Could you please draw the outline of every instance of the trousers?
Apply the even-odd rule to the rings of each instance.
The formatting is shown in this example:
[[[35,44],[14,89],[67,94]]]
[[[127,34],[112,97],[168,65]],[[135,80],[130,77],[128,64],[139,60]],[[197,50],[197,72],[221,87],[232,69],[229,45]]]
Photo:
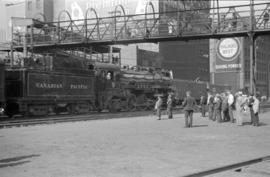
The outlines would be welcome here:
[[[202,103],[201,108],[202,117],[205,117],[206,113],[206,109],[207,107],[204,103],[203,105]]]
[[[193,110],[185,110],[185,127],[192,127],[193,121]]]
[[[229,106],[229,111],[228,109],[229,114],[229,118],[231,123],[235,122],[234,121],[233,111],[233,107],[231,106]]]
[[[172,107],[168,107],[167,110],[168,118],[170,119],[174,118],[173,117]]]

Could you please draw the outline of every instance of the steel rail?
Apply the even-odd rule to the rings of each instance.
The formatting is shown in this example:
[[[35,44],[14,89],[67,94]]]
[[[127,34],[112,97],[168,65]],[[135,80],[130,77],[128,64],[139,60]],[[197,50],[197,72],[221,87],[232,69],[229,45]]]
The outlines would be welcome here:
[[[121,118],[130,118],[134,117],[143,116],[151,114],[151,111],[136,111],[132,112],[128,112],[112,113],[97,113],[93,114],[77,115],[63,115],[55,117],[50,117],[38,118],[20,119],[8,120],[0,121],[0,129],[2,128],[17,127],[34,125],[45,124],[51,124],[65,122],[76,122],[80,121],[97,120],[103,120]]]
[[[268,156],[266,156],[250,160],[237,163],[236,163],[229,165],[224,166],[212,169],[199,172],[191,174],[189,174],[181,177],[202,177],[215,174],[224,172],[233,170],[240,171],[241,171],[241,168],[252,165],[258,163],[264,162],[265,161],[269,161],[270,159],[270,155]]]

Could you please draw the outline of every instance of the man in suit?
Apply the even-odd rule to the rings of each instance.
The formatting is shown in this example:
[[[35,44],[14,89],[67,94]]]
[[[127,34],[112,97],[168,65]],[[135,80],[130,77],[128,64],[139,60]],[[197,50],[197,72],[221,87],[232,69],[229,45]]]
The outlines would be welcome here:
[[[172,119],[173,118],[172,107],[173,100],[172,99],[172,95],[173,94],[169,93],[167,101],[167,109],[168,119]]]
[[[207,97],[203,95],[203,97],[202,95],[200,99],[200,103],[201,109],[202,117],[205,117],[206,113],[207,105]]]
[[[211,92],[206,93],[208,94],[207,100],[208,110],[208,114],[209,120],[213,120],[214,106],[214,97],[211,93]]]
[[[162,99],[160,95],[159,95],[155,105],[155,110],[158,117],[158,120],[161,120],[161,113]]]
[[[259,126],[259,111],[260,101],[258,99],[259,95],[257,94],[253,96],[253,101],[254,99],[252,106],[252,110],[251,114],[252,118],[252,122],[253,126]]]
[[[190,128],[192,127],[193,117],[194,108],[196,104],[195,98],[191,96],[191,92],[189,91],[186,92],[186,97],[182,105],[184,107],[185,115],[185,126],[186,128]]]

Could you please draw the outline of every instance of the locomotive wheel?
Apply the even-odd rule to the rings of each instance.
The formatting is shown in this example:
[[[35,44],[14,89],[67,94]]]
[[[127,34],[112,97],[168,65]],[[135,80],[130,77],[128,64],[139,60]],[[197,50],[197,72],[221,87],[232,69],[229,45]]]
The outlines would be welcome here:
[[[102,108],[97,108],[97,111],[100,113],[102,110]]]
[[[147,110],[154,110],[154,105],[149,105],[148,107],[147,105]]]
[[[7,105],[6,109],[6,113],[9,118],[13,118],[14,115],[19,113],[19,105],[16,103],[11,103]]]
[[[109,109],[109,112],[116,112],[116,107],[115,109],[114,103],[115,102],[111,101],[108,109]]]
[[[67,108],[68,114],[72,115],[73,113],[74,115],[74,107],[71,103]]]
[[[146,106],[142,106],[141,109],[143,111],[145,111],[149,108]]]
[[[135,97],[130,97],[128,100],[128,105],[127,103],[128,107],[128,110],[131,111],[135,111],[136,109],[136,101]]]

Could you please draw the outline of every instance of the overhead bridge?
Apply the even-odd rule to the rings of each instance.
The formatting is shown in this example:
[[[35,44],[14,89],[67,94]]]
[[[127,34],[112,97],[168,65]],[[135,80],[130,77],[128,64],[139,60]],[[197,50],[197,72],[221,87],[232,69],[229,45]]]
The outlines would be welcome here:
[[[269,13],[270,5],[269,3],[252,4],[239,6],[233,6],[205,9],[197,9],[191,10],[156,12],[153,5],[150,1],[146,5],[144,14],[126,14],[125,9],[122,5],[115,6],[115,11],[112,16],[102,18],[98,17],[96,10],[92,8],[87,10],[84,19],[78,20],[72,20],[68,11],[62,11],[59,15],[58,21],[54,22],[44,22],[33,19],[26,19],[26,23],[21,23],[23,19],[13,19],[13,30],[12,34],[13,42],[13,49],[17,50],[21,50],[25,47],[35,50],[40,50],[58,47],[59,48],[85,47],[101,45],[105,45],[158,42],[167,41],[185,41],[189,40],[232,37],[257,36],[270,34],[270,22],[264,17]],[[26,27],[23,32],[16,29],[21,29],[22,24]],[[63,17],[68,20],[62,21]]]

